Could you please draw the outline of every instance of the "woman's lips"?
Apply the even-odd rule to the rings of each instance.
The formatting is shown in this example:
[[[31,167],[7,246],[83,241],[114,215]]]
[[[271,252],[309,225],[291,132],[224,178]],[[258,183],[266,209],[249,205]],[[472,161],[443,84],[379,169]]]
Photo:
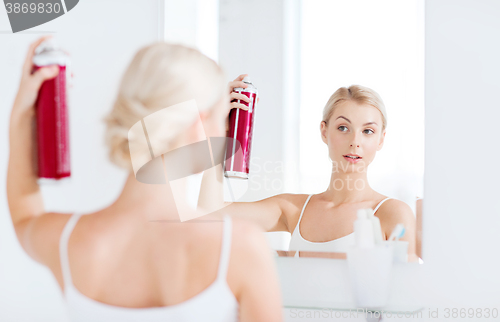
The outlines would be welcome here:
[[[344,160],[345,158],[348,162],[352,163],[356,163],[362,160],[362,158],[355,159],[345,156],[344,155]]]

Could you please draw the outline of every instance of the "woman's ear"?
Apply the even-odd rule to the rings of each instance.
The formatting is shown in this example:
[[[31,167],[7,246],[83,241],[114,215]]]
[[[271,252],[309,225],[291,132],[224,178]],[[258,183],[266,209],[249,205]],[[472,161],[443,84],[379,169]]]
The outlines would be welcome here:
[[[327,123],[325,121],[321,121],[320,126],[320,131],[322,140],[325,144],[329,144],[327,142],[327,135],[326,137],[328,126],[327,128]]]
[[[381,136],[380,141],[378,146],[377,151],[380,151],[382,148],[384,143],[386,131],[384,130]]]

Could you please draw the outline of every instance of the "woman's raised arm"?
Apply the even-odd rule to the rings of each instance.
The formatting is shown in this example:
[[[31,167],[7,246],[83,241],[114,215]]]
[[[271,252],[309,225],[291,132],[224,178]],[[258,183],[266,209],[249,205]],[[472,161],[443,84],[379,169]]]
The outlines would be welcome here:
[[[198,202],[198,208],[207,214],[203,219],[220,219],[226,214],[255,222],[265,231],[289,231],[286,216],[286,210],[288,203],[287,194],[276,195],[259,201],[251,202],[224,202],[223,197],[222,165],[219,165],[204,172]]]
[[[36,49],[43,41],[47,40],[50,36],[45,36],[38,39],[30,45],[22,70],[20,85],[11,111],[9,129],[9,153],[6,188],[8,204],[12,222],[18,239],[24,250],[35,260],[52,268],[59,261],[58,254],[58,243],[60,234],[70,214],[46,213],[43,201],[43,196],[37,181],[38,176],[32,163],[33,159],[33,123],[35,116],[35,105],[39,89],[44,81],[55,77],[59,71],[58,66],[43,67],[34,72],[32,60]]]
[[[207,214],[203,219],[221,219],[224,214],[249,220],[255,222],[265,231],[289,231],[284,209],[286,206],[286,195],[278,195],[254,202],[238,202],[228,203],[223,201],[223,184],[222,163],[204,172],[198,202],[198,210]],[[249,109],[246,105],[234,101],[238,99],[249,102],[249,98],[245,95],[233,92],[233,88],[240,87],[246,88],[248,85],[242,81],[247,74],[241,74],[233,81],[228,84],[230,107],[234,108]],[[226,131],[228,128],[228,116],[226,119]]]

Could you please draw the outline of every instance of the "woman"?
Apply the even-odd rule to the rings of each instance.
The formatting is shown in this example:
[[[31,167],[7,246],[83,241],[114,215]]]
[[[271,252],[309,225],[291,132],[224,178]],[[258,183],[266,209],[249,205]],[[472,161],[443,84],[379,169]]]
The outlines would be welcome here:
[[[369,186],[367,178],[367,168],[374,159],[377,151],[382,149],[386,132],[387,120],[385,108],[381,98],[374,90],[358,85],[353,85],[348,88],[339,88],[330,98],[324,108],[320,129],[321,138],[327,146],[332,164],[329,187],[323,193],[307,195],[301,194],[281,194],[255,202],[238,202],[217,206],[211,197],[217,195],[220,204],[222,171],[219,166],[217,175],[209,171],[204,175],[200,200],[200,206],[211,203],[208,208],[215,209],[224,208],[210,215],[216,217],[228,212],[234,217],[238,217],[252,219],[267,231],[287,231],[291,233],[290,249],[323,252],[337,252],[344,258],[348,246],[354,244],[353,224],[357,217],[357,209],[371,208],[380,220],[383,238],[387,240],[397,223],[403,223],[407,231],[401,240],[409,242],[408,255],[410,261],[419,260],[415,253],[415,218],[410,207],[405,203],[378,193]],[[230,84],[231,88],[246,86],[242,81],[245,75],[241,75]],[[246,99],[239,94],[232,92],[231,99]],[[244,108],[241,103],[233,102],[231,106],[235,108]],[[217,184],[217,189],[212,188]]]
[[[224,136],[224,118],[228,111],[227,94],[222,72],[217,64],[196,50],[181,46],[159,43],[143,48],[136,54],[123,77],[114,107],[106,119],[108,144],[112,161],[131,171],[118,199],[108,207],[90,214],[46,213],[36,176],[31,166],[31,125],[37,93],[43,81],[57,76],[58,68],[46,67],[32,73],[32,59],[35,49],[46,37],[38,40],[31,45],[22,70],[22,78],[12,111],[10,122],[10,153],[7,184],[8,202],[16,234],[25,251],[34,259],[50,269],[64,292],[72,319],[78,321],[233,321],[239,316],[240,321],[281,321],[281,306],[278,282],[271,255],[261,231],[251,224],[225,218],[224,222],[200,222],[180,223],[175,203],[185,199],[187,195],[177,195],[174,203],[170,186],[144,184],[134,179],[126,134],[131,126],[153,112],[193,98],[197,99],[200,118],[208,136]],[[205,136],[197,131],[199,120],[190,119],[175,109],[165,125],[163,143],[173,149],[193,139],[200,140]],[[171,223],[153,222],[147,219],[160,217]]]

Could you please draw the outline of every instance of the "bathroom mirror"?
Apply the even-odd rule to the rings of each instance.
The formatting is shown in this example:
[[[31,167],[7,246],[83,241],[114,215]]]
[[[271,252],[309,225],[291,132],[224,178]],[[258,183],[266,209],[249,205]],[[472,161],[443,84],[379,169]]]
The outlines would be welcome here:
[[[386,106],[387,126],[383,145],[367,168],[367,183],[378,195],[394,198],[406,203],[414,217],[415,229],[415,252],[420,257],[424,165],[424,1],[370,0],[340,1],[325,0],[269,2],[221,1],[219,3],[217,59],[226,72],[229,81],[244,73],[249,74],[259,91],[260,102],[256,109],[250,165],[250,176],[249,180],[225,179],[226,201],[257,201],[282,193],[316,195],[325,191],[331,183],[332,163],[329,157],[329,148],[321,138],[320,127],[323,110],[329,98],[338,88],[358,84],[372,89],[379,94]],[[268,232],[267,236],[272,247],[285,253],[290,241],[291,232]],[[344,231],[348,234],[357,215],[350,213]],[[310,219],[307,209],[303,221]],[[343,256],[334,254],[329,256],[339,259]]]

